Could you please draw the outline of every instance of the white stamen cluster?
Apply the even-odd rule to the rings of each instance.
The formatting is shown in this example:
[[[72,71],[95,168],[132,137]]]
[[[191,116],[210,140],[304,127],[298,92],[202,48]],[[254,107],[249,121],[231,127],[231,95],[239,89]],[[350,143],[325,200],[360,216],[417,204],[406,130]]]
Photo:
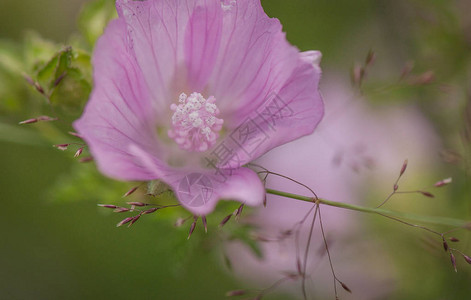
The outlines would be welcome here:
[[[224,120],[217,118],[219,111],[215,103],[216,99],[212,96],[206,99],[199,93],[194,92],[188,96],[184,93],[180,94],[179,99],[179,104],[172,104],[170,108],[173,112],[172,119],[172,128],[168,132],[168,136],[174,140],[179,146],[183,150],[198,152],[204,152],[215,144]]]

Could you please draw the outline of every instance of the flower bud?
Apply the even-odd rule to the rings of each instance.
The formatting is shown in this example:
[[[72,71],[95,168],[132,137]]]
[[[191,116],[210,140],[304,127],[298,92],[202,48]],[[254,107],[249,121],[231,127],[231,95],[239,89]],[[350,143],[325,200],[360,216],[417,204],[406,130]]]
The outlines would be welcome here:
[[[67,149],[70,144],[56,144],[58,145],[53,145],[53,146],[62,151],[68,150]]]
[[[352,292],[348,286],[344,283],[339,281],[343,289],[345,289],[347,292],[352,293]]]
[[[129,208],[121,207],[117,207],[114,211],[114,212],[118,213],[127,212],[131,210]]]
[[[425,191],[419,191],[421,194],[425,196],[430,198],[434,198],[434,195],[429,192]]]
[[[400,172],[400,176],[402,176],[405,172],[408,164],[408,160],[406,159],[403,164]]]
[[[141,214],[138,215],[134,217],[133,216],[131,223],[127,226],[129,227],[139,220],[139,219],[141,216]]]
[[[30,124],[38,122],[38,119],[34,118],[33,119],[29,119],[19,122],[20,125],[26,124]]]
[[[31,76],[28,75],[24,73],[22,75],[27,82],[31,85],[34,86],[34,82],[35,83],[33,79],[32,80]]]
[[[190,227],[189,234],[187,239],[191,239],[190,238],[196,227],[198,216],[197,218],[195,215],[194,220]]]
[[[241,205],[240,205],[236,212],[236,219],[238,220],[240,217],[242,213],[244,206],[244,204],[243,204]]]
[[[207,225],[207,221],[205,216],[200,217],[202,218],[202,221],[205,231],[206,234],[208,231]]]
[[[450,256],[451,262],[454,268],[455,272],[457,272],[456,259],[453,253],[450,252]]]
[[[441,187],[451,183],[452,182],[452,178],[450,177],[451,178],[447,178],[439,181],[434,184],[435,187]]]
[[[141,213],[143,214],[150,214],[155,212],[160,208],[152,208],[147,210],[146,210]]]
[[[132,188],[128,191],[122,196],[123,198],[128,196],[135,192],[138,188],[138,186]]]
[[[233,214],[230,214],[228,215],[220,222],[219,227],[222,227],[223,226],[231,219],[232,215]]]
[[[107,208],[111,208],[114,209],[118,207],[114,205],[102,204],[98,204],[98,206]]]
[[[33,85],[38,92],[44,95],[45,93],[44,89],[42,87],[38,82],[34,82],[34,84]]]
[[[443,247],[445,252],[447,252],[449,248],[449,247],[446,241],[444,239],[443,241]]]
[[[79,148],[74,155],[74,158],[76,158],[81,155],[83,151],[83,147],[81,148]]]
[[[130,217],[126,218],[119,222],[116,226],[117,227],[119,227],[127,223],[131,222],[134,218],[135,217]]]

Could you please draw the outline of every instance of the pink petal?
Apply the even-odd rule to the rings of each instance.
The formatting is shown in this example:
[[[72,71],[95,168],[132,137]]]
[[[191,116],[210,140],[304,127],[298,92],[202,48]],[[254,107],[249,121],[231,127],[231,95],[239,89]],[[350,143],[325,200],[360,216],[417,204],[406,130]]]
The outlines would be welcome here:
[[[210,93],[216,97],[218,106],[223,114],[224,119],[228,125],[233,118],[241,118],[260,106],[270,93],[279,91],[290,76],[296,66],[298,58],[298,50],[287,42],[279,21],[268,17],[263,10],[259,0],[243,0],[231,1],[227,0],[224,9],[224,14],[221,45],[214,71],[209,82]]]
[[[220,1],[218,0],[206,0],[204,6],[200,6],[196,7],[191,16],[186,29],[185,36],[185,62],[188,74],[188,85],[191,91],[201,92],[207,83],[215,65],[221,39],[222,17],[223,16]]]
[[[246,168],[238,168],[240,169],[222,170],[215,170],[211,172],[197,173],[183,173],[178,182],[174,182],[172,186],[181,204],[188,210],[196,215],[206,215],[213,211],[218,201],[222,199],[227,200],[235,200],[250,206],[257,206],[262,204],[265,192],[262,182],[254,171]]]
[[[278,20],[267,18],[258,0],[165,0],[143,1],[117,0],[119,19],[111,23],[97,44],[94,56],[94,71],[95,87],[82,118],[73,124],[85,139],[102,172],[114,178],[129,180],[145,180],[160,179],[171,185],[183,206],[195,214],[202,215],[209,213],[221,198],[235,199],[251,206],[262,203],[264,191],[261,181],[253,171],[240,167],[272,148],[312,132],[322,117],[323,107],[317,88],[320,72],[319,66],[312,63],[320,58],[317,52],[301,53],[287,42]],[[177,100],[180,93],[199,91],[215,97],[232,144],[232,160],[238,159],[237,163],[223,164],[221,170],[198,167],[174,168],[163,161],[170,150],[159,143],[156,127],[167,128],[171,119],[170,104]],[[244,131],[236,131],[247,124],[258,130],[244,135]],[[281,117],[272,111],[274,101],[278,101],[275,108],[282,104]],[[205,188],[207,193],[204,197],[197,193],[198,187]],[[218,170],[225,174],[214,174]]]
[[[220,161],[219,168],[236,168],[256,159],[273,148],[312,133],[324,115],[324,108],[322,98],[318,90],[318,83],[321,75],[318,63],[320,59],[320,53],[312,51],[305,53],[298,54],[298,60],[297,65],[291,76],[285,83],[278,93],[274,93],[267,97],[266,103],[240,121],[240,125],[229,133],[223,143],[235,152],[230,160]]]
[[[231,200],[235,200],[250,206],[257,206],[262,205],[265,193],[265,189],[260,179],[256,173],[250,169],[242,167],[236,170],[232,170],[231,174],[227,181],[220,185],[217,193],[222,199]]]
[[[146,170],[134,164],[134,159],[127,149],[130,144],[137,144],[150,151],[158,151],[154,129],[155,124],[152,120],[155,113],[152,108],[150,99],[146,88],[143,84],[143,76],[133,57],[128,53],[125,47],[125,24],[119,20],[111,22],[102,38],[97,42],[93,58],[95,88],[81,118],[74,123],[74,127],[83,137],[89,146],[92,154],[95,158],[101,171],[114,178],[129,180],[150,179]]]
[[[136,145],[131,145],[130,152],[139,160],[139,164],[147,168],[148,173],[152,174],[153,178],[162,180],[171,186],[182,206],[195,215],[206,215],[213,211],[219,200],[235,200],[250,206],[256,206],[262,204],[265,193],[264,187],[258,175],[252,170],[245,168],[227,170],[209,169],[190,170],[186,169],[175,169],[161,165],[157,160]]]
[[[153,100],[158,112],[162,113],[168,109],[169,102],[174,100],[169,92],[173,80],[177,76],[177,67],[183,63],[183,39],[184,33],[189,16],[185,6],[185,10],[183,10],[183,4],[191,5],[190,1],[145,1],[117,0],[116,5],[120,19],[126,21],[127,27],[128,39],[127,43],[130,50],[134,55],[138,64],[144,75],[143,78],[151,94]]]
[[[179,94],[189,88],[193,88],[192,92],[203,88],[213,68],[216,52],[219,46],[222,16],[219,0],[182,0],[141,1],[117,0],[118,15],[127,23],[128,43],[144,75],[144,79],[150,91],[159,112],[167,111],[169,104],[177,100]]]

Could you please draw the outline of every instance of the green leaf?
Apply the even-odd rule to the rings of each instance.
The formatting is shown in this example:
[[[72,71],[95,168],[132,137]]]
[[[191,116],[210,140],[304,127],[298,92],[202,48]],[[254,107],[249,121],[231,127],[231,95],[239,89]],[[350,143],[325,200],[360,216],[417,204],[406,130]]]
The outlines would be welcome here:
[[[91,70],[90,55],[83,51],[74,49],[68,45],[59,51],[48,61],[43,65],[38,67],[36,79],[45,90],[52,104],[56,106],[60,106],[68,112],[76,113],[80,112],[83,105],[88,98],[91,91]]]
[[[53,90],[50,96],[51,103],[55,105],[59,105],[68,112],[73,113],[79,113],[84,104],[87,100],[91,91],[91,86],[89,82],[85,79],[81,72],[78,68],[68,68],[62,73],[64,77],[63,77],[58,85],[53,87]],[[59,74],[55,79],[59,78]]]
[[[165,183],[159,180],[152,180],[154,181],[149,181],[147,185],[147,193],[148,195],[157,196],[165,192],[171,191],[171,187]]]
[[[73,52],[71,47],[66,47],[65,49],[60,52],[59,51],[58,57],[57,68],[56,66],[54,77],[54,82],[50,82],[54,85],[55,85],[58,78],[62,76],[71,68]],[[51,88],[53,87],[52,85]]]
[[[51,82],[55,75],[59,59],[59,55],[56,55],[51,59],[42,67],[40,67],[38,71],[36,76],[37,80],[41,86],[49,86]]]

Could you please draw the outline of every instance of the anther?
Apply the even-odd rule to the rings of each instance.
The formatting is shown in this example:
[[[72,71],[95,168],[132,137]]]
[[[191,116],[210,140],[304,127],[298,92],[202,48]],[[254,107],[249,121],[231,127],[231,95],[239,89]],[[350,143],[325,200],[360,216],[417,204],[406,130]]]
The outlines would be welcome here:
[[[203,152],[214,146],[218,137],[224,120],[217,118],[219,111],[215,103],[216,99],[212,96],[206,99],[199,93],[194,92],[188,96],[184,93],[180,94],[178,104],[172,104],[169,108],[173,111],[172,120],[172,127],[168,132],[168,136],[174,140],[178,144],[181,149],[194,152]]]

